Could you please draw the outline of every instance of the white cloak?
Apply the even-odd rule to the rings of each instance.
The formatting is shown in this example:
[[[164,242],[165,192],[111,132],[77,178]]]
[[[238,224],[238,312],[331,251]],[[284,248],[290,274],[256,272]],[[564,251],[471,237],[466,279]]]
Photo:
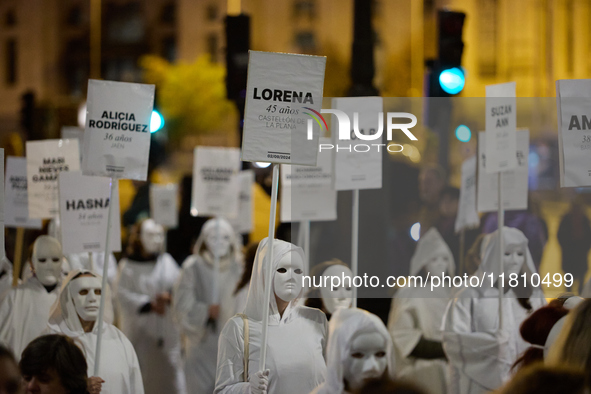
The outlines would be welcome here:
[[[154,312],[138,313],[141,308],[155,298],[157,294],[167,291],[171,292],[180,272],[178,265],[170,255],[166,253],[160,255],[156,261],[141,262],[125,259],[121,259],[119,277],[117,281],[116,296],[119,307],[121,328],[134,347],[138,356],[141,367],[145,392],[149,394],[172,393],[184,393],[185,380],[181,361],[180,335],[172,319],[172,313],[169,307],[163,317]]]
[[[58,298],[60,290],[59,284],[49,293],[37,278],[33,276],[29,280],[8,292],[0,307],[0,342],[11,348],[17,359],[20,359],[21,353],[31,341],[38,337],[43,331],[47,325],[50,314],[50,308]]]

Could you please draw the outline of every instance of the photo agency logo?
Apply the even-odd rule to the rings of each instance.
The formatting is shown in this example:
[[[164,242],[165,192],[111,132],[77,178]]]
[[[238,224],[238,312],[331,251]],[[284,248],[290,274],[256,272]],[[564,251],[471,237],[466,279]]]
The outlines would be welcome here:
[[[338,125],[338,136],[337,141],[352,141],[344,144],[319,144],[319,151],[326,150],[331,150],[364,153],[376,149],[379,153],[383,147],[391,153],[402,152],[404,146],[391,142],[395,130],[400,130],[412,141],[418,141],[410,129],[418,124],[416,116],[410,113],[402,112],[389,112],[385,115],[387,120],[386,127],[386,136],[388,143],[361,143],[356,141],[372,141],[381,140],[384,130],[384,112],[379,112],[374,115],[377,119],[377,127],[359,128],[359,119],[360,117],[358,112],[353,112],[353,127],[351,127],[351,122],[348,115],[342,111],[334,109],[321,109],[320,113],[312,108],[306,107],[302,107],[311,112],[302,112],[312,118],[307,120],[307,140],[313,140],[313,120],[319,125],[321,130],[328,130],[327,122],[321,114],[331,114],[335,115]],[[401,120],[410,120],[410,122],[398,123]]]

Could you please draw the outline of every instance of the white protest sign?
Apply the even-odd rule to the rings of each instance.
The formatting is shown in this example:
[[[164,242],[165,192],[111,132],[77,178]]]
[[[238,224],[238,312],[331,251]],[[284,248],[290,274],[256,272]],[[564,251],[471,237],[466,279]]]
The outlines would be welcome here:
[[[458,232],[465,228],[475,228],[479,226],[480,222],[476,207],[476,199],[477,159],[475,155],[463,162],[461,172],[461,184],[458,211],[455,224],[455,232]]]
[[[528,168],[529,146],[529,130],[518,130],[516,133],[516,161],[518,165],[516,169],[502,172],[503,192],[503,208],[506,210],[516,210],[527,209],[528,187]],[[483,152],[486,152],[486,147],[485,132],[480,132],[478,143],[479,147],[478,180],[478,198],[477,203],[479,212],[489,212],[498,210],[498,174],[491,174],[486,171],[488,164],[488,156]]]
[[[29,218],[53,218],[59,214],[58,188],[58,174],[63,172],[80,170],[80,161],[78,140],[55,140],[30,141],[26,142],[27,175]]]
[[[27,162],[25,157],[16,157],[8,156],[6,162],[5,189],[5,223],[6,227],[15,227],[35,229],[41,229],[42,223],[40,219],[33,219],[29,218],[28,209],[27,172]]]
[[[387,148],[384,146],[374,146],[382,143],[383,135],[379,138],[370,142],[361,140],[352,135],[351,140],[338,140],[338,122],[332,122],[333,127],[332,134],[332,144],[334,144],[334,190],[347,190],[378,189],[382,187],[382,150]],[[360,98],[336,98],[331,101],[333,109],[341,110],[347,114],[350,120],[352,129],[354,124],[354,114],[358,113],[358,127],[361,134],[375,134],[378,129],[379,116],[383,111],[383,101],[381,97],[362,97]],[[370,149],[366,150],[368,145]]]
[[[79,127],[71,126],[63,126],[61,129],[61,139],[76,139],[79,141],[80,161],[82,164],[82,157],[83,149],[82,151],[83,143],[84,129]]]
[[[147,176],[150,142],[150,123],[153,106],[155,87],[151,85],[108,81],[89,80],[88,89],[86,124],[83,142],[84,143],[82,168],[85,175],[90,175],[130,179],[145,181]]]
[[[155,184],[150,184],[150,202],[151,218],[157,223],[167,228],[176,228],[178,225],[178,212],[177,203],[178,185],[174,184],[163,185]]]
[[[591,106],[591,79],[583,80],[562,80],[556,81],[558,116],[560,179],[560,187],[578,187],[591,186],[591,115],[588,110]]]
[[[238,212],[240,185],[238,175],[240,168],[240,152],[238,148],[207,147],[196,147],[194,151],[193,183],[192,191],[191,214],[195,216],[222,216],[228,218],[235,218]]]
[[[59,175],[59,198],[62,247],[64,254],[71,254],[87,252],[104,252],[106,247],[105,243],[107,234],[107,216],[109,211],[108,207],[111,202],[114,204],[111,210],[111,225],[109,246],[110,251],[121,251],[119,205],[117,179],[113,180],[113,191],[112,202],[109,198],[110,178],[85,176],[79,171],[74,172],[64,172]]]
[[[332,150],[324,150],[318,154],[318,167],[281,165],[281,193],[280,216],[281,222],[306,221],[325,221],[337,219],[337,193],[332,186],[332,170],[333,154]],[[322,138],[319,143],[329,144],[331,140]]]
[[[486,171],[490,174],[513,169],[518,165],[515,158],[516,144],[516,139],[515,135],[516,127],[516,82],[486,86],[486,145],[487,167]]]
[[[304,165],[316,165],[319,130],[319,123],[326,127],[319,119],[322,102],[326,57],[265,52],[250,51],[249,59],[242,152],[241,160]],[[314,132],[309,141],[308,137],[308,123]],[[313,119],[317,121],[307,122]]]
[[[240,186],[239,200],[238,217],[229,220],[235,231],[240,234],[249,233],[253,231],[253,211],[254,204],[253,191],[253,187],[255,180],[255,174],[253,170],[243,170],[238,175]]]

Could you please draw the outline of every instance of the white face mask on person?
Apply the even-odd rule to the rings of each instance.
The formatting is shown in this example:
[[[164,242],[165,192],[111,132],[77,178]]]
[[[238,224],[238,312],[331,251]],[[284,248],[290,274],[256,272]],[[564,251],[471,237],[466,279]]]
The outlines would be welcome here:
[[[63,257],[61,244],[55,238],[43,235],[37,238],[34,244],[32,257],[31,260],[35,274],[39,281],[45,286],[53,286],[57,284],[61,276],[62,262]]]
[[[76,279],[70,282],[69,287],[70,296],[71,296],[77,313],[82,320],[87,321],[96,321],[98,314],[101,296],[101,281],[98,277],[84,276]]]
[[[520,244],[506,244],[504,250],[504,270],[507,280],[511,274],[520,274],[522,268],[525,261],[525,254],[524,245]]]
[[[225,257],[229,253],[231,244],[232,235],[221,232],[217,235],[216,232],[210,232],[205,238],[204,242],[208,250],[215,256],[221,257]]]
[[[348,277],[352,279],[353,275],[351,270],[344,265],[336,264],[328,267],[322,274],[323,277],[339,277],[340,287],[335,287],[332,291],[331,281],[329,278],[327,282],[327,286],[320,287],[320,291],[324,307],[328,313],[333,314],[338,308],[349,308],[352,303],[352,288],[347,286],[349,285],[348,280],[342,280]]]
[[[162,226],[158,224],[152,219],[146,219],[142,224],[140,231],[140,240],[144,251],[150,254],[155,254],[161,252],[164,244],[164,230]]]
[[[290,252],[285,254],[278,263],[273,280],[274,292],[277,297],[285,302],[289,302],[295,299],[299,296],[302,289],[303,263],[301,256],[297,253]]]
[[[365,332],[355,336],[352,340],[350,352],[345,360],[344,379],[349,383],[349,390],[358,390],[367,380],[381,377],[384,373],[387,367],[386,347],[387,343],[385,338],[377,332]]]
[[[450,258],[447,252],[444,248],[439,248],[434,254],[432,258],[429,260],[425,266],[426,272],[430,273],[431,277],[436,276],[441,277],[442,274],[449,274]]]

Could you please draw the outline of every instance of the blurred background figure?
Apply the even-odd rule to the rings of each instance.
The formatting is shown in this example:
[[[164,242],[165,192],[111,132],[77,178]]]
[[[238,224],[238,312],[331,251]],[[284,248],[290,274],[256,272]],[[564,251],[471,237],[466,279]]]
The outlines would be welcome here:
[[[247,245],[244,257],[244,269],[241,278],[234,291],[235,303],[234,309],[235,313],[243,313],[246,304],[253,267],[257,249],[258,249],[259,242],[254,242]]]
[[[18,365],[14,356],[10,350],[0,344],[0,394],[24,394],[24,388],[22,384],[21,377]]]
[[[444,169],[437,165],[431,164],[422,168],[419,174],[419,195],[421,203],[419,214],[420,231],[421,235],[425,233],[432,227],[436,225],[440,219],[441,215],[440,210],[440,204],[442,193],[446,184],[446,173]]]
[[[572,274],[574,279],[573,286],[578,286],[575,290],[579,293],[582,291],[585,277],[588,267],[588,254],[591,247],[591,223],[586,214],[586,209],[581,195],[579,194],[573,200],[569,210],[561,219],[557,235],[558,241],[560,243],[562,260],[562,268],[563,272]],[[567,291],[574,290],[567,287]]]

